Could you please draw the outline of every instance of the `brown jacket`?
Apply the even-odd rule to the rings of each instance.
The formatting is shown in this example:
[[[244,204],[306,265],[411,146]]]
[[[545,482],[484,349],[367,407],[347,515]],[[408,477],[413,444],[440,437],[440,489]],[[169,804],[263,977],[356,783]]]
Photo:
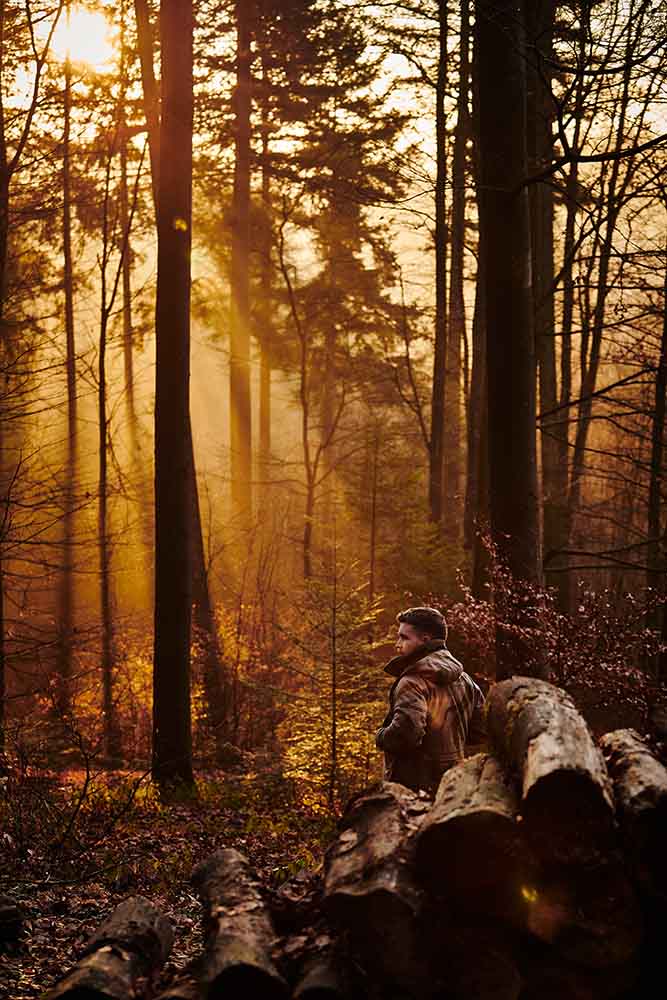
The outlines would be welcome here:
[[[434,794],[444,771],[464,758],[465,742],[480,742],[485,738],[482,711],[484,698],[480,689],[446,647],[443,640],[434,640],[407,655],[394,657],[384,668],[385,672],[397,678],[390,691],[390,709],[376,737],[376,746],[385,753],[385,778],[405,785],[415,790],[424,789]]]

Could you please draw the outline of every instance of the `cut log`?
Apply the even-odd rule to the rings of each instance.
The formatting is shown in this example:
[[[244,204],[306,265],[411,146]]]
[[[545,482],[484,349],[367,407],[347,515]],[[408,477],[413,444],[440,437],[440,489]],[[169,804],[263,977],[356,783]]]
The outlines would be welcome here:
[[[205,995],[203,988],[192,975],[185,974],[180,976],[164,991],[157,996],[154,1000],[204,1000]]]
[[[492,686],[487,699],[487,725],[491,748],[519,778],[521,789],[520,809],[526,838],[535,854],[547,864],[597,864],[603,862],[616,845],[613,801],[610,782],[600,750],[594,743],[587,725],[565,692],[544,681],[526,677],[514,677]]]
[[[526,888],[535,884],[536,865],[522,835],[521,825],[516,822],[518,799],[514,784],[499,763],[489,755],[479,753],[444,774],[437,792],[435,802],[416,834],[415,860],[420,882],[431,891],[442,894],[453,903],[455,908],[496,915],[523,925],[527,909]]]
[[[519,942],[517,935],[495,922],[487,920],[462,920],[456,911],[443,911],[441,904],[433,899],[427,901],[420,916],[420,933],[428,959],[432,977],[429,992],[425,995],[455,1000],[517,1000],[522,991],[522,977],[514,956]]]
[[[19,939],[23,926],[24,920],[24,916],[22,908],[14,898],[8,895],[0,894],[0,945],[7,943],[15,943]]]
[[[596,1000],[613,1000],[618,997],[627,1000],[645,996],[643,992],[633,992],[638,982],[641,962],[637,961],[602,969],[592,969],[570,962],[555,952],[552,946],[533,940],[524,942],[523,946],[517,954],[520,969],[524,979],[524,989],[521,1000]]]
[[[347,994],[346,984],[342,974],[339,957],[329,954],[313,961],[309,965],[305,973],[295,987],[293,994],[294,1000],[342,1000]]]
[[[569,962],[591,969],[619,968],[633,962],[637,957],[643,938],[643,921],[638,901],[627,872],[620,859],[612,856],[607,864],[585,868],[552,869],[533,889],[530,895],[527,925],[532,934],[549,944],[554,953]]]
[[[605,734],[599,742],[613,783],[618,817],[627,857],[633,874],[646,894],[667,899],[667,855],[665,848],[667,841],[667,769],[652,752],[636,731],[628,728]]]
[[[384,782],[352,800],[342,820],[338,837],[328,852],[325,860],[324,909],[336,926],[349,932],[352,946],[372,974],[390,980],[398,987],[418,984],[429,975],[423,966],[416,924],[421,895],[411,868],[412,838],[430,804],[417,794],[396,783]]]
[[[254,1000],[279,1000],[287,995],[287,987],[271,959],[271,950],[276,936],[260,891],[260,886],[243,855],[233,849],[221,849],[194,870],[192,879],[205,908],[205,951],[195,970],[199,982],[203,984],[209,1000],[226,995],[252,995]]]
[[[138,979],[154,974],[164,964],[172,947],[173,935],[170,922],[150,901],[139,895],[126,900],[119,905],[88,941],[83,956],[72,971],[47,994],[46,1000],[57,1000],[67,997],[89,1000],[123,1000],[135,995],[135,986]]]

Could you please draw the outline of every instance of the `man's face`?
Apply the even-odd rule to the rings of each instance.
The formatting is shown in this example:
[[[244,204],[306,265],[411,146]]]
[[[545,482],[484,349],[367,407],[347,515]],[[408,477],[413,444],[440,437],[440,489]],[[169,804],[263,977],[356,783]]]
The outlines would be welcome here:
[[[427,634],[415,630],[413,626],[407,623],[400,623],[396,643],[396,649],[400,655],[405,655],[409,654],[427,642],[429,638]]]

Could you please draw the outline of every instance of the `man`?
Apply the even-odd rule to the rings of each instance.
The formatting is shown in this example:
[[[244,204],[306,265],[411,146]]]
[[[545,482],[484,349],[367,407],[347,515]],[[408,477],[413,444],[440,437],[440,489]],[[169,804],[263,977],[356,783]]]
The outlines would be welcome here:
[[[397,616],[399,628],[396,646],[399,654],[386,664],[384,671],[396,678],[389,695],[389,711],[376,737],[376,746],[385,753],[385,779],[434,794],[443,772],[463,759],[466,741],[480,742],[485,738],[482,711],[484,699],[482,692],[446,647],[447,623],[439,610],[428,607],[409,608]]]

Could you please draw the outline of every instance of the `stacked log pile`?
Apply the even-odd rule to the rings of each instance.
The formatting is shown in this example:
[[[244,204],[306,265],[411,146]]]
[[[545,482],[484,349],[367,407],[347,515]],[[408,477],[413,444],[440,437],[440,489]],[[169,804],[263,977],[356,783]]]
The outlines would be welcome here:
[[[456,1000],[605,1000],[649,997],[660,958],[659,940],[667,907],[667,771],[636,732],[627,729],[605,735],[598,747],[567,694],[543,681],[519,677],[495,685],[488,698],[489,753],[475,755],[444,775],[434,802],[397,784],[381,783],[351,801],[325,859],[323,878],[298,877],[271,894],[259,884],[242,856],[232,849],[220,850],[196,869],[192,878],[204,908],[205,948],[197,962],[161,996],[163,1000],[194,1000],[240,995],[269,1000],[290,996],[303,1000],[367,997],[390,1000],[428,997]],[[169,934],[144,910],[132,934],[117,913],[90,943],[80,964],[48,997],[134,997],[137,974],[148,975],[166,958]],[[105,980],[99,990],[86,970],[97,965],[106,946],[124,983],[114,988],[101,962]]]

